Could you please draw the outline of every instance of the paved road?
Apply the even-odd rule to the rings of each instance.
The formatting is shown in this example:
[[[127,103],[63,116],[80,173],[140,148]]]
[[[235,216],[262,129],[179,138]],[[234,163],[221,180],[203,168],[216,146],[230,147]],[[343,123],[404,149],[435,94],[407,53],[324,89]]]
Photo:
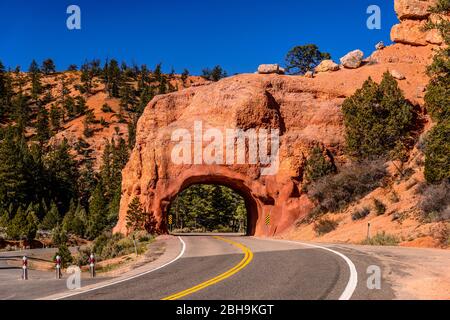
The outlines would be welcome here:
[[[393,299],[394,295],[389,282],[382,281],[382,290],[369,290],[366,284],[367,276],[366,271],[369,266],[379,263],[373,258],[347,249],[344,256],[340,255],[338,250],[331,251],[321,248],[293,243],[238,236],[227,236],[220,238],[209,236],[182,236],[181,238],[185,244],[185,251],[181,257],[163,268],[130,280],[66,298],[80,300],[107,299],[162,299],[170,297],[195,300],[216,299],[230,300],[235,299],[275,300],[280,299],[338,299],[344,297],[355,299]],[[351,273],[352,265],[357,268]],[[358,282],[354,281],[357,274]]]

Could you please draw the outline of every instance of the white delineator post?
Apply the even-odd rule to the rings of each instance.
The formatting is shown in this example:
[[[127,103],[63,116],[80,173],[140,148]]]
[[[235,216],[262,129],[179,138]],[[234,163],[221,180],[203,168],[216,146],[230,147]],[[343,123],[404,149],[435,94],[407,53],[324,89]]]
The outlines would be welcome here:
[[[28,280],[28,261],[26,256],[23,256],[22,261],[23,262],[22,269],[22,280]]]
[[[56,257],[56,279],[61,279],[61,258],[58,254]]]
[[[95,276],[95,257],[93,253],[92,252],[89,259],[89,263],[90,271],[91,278],[94,278]]]

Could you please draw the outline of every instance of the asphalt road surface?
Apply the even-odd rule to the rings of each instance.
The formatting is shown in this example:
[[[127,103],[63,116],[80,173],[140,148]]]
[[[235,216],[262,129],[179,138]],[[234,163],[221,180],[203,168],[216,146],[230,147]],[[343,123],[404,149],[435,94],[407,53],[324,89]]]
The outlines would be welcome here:
[[[378,263],[374,258],[355,252],[323,247],[287,242],[229,235],[217,237],[206,235],[180,236],[180,247],[182,254],[173,262],[153,272],[125,281],[71,296],[65,299],[87,300],[118,299],[214,300],[269,300],[286,299],[290,300],[309,299],[393,299],[394,294],[389,283],[382,279],[380,289],[369,289],[367,285],[368,268]]]

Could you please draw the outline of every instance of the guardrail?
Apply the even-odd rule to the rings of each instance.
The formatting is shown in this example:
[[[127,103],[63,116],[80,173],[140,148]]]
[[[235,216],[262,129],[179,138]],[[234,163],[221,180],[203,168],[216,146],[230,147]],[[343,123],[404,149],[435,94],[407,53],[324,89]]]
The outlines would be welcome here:
[[[52,261],[44,259],[24,256],[0,256],[0,261],[22,261],[22,266],[0,266],[0,270],[8,270],[15,269],[22,270],[22,274],[21,279],[24,280],[28,280],[28,268],[29,270],[28,261],[30,260],[55,264],[56,279],[62,279],[62,260],[59,255],[55,257],[55,261]],[[91,254],[89,258],[89,269],[91,278],[94,278],[96,276],[95,267],[95,259],[94,254]]]

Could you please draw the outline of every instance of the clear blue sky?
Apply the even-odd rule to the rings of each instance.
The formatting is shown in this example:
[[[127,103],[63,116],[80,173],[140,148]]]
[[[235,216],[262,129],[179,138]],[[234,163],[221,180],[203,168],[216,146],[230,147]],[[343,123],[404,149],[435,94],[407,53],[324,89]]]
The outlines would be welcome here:
[[[136,0],[94,0],[16,0],[0,2],[0,61],[10,68],[20,64],[26,71],[33,57],[39,62],[48,57],[53,58],[59,70],[65,69],[71,63],[80,64],[86,59],[98,58],[103,60],[108,57],[131,63],[146,64],[151,68],[158,62],[162,62],[166,72],[173,66],[178,73],[186,68],[196,75],[204,68],[220,64],[231,74],[255,71],[260,63],[283,63],[286,52],[295,45],[316,43],[322,51],[330,52],[336,61],[348,51],[360,48],[368,55],[372,52],[376,43],[381,40],[388,44],[390,29],[397,21],[393,7],[393,0],[246,0],[172,0],[168,1]],[[66,8],[71,4],[79,5],[81,9],[82,30],[71,31],[66,28]],[[382,14],[381,30],[370,30],[366,27],[367,7],[374,4],[380,6]]]

